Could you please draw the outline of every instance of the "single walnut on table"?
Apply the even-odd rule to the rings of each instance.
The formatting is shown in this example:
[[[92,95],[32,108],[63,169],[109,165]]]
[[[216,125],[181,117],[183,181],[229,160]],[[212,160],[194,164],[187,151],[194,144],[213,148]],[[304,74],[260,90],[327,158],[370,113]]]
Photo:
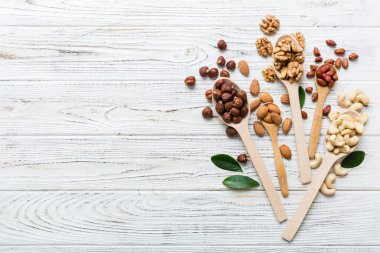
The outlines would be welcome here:
[[[305,39],[304,35],[300,32],[297,32],[292,34],[298,42],[302,48],[305,48]]]
[[[265,19],[262,19],[262,21],[260,24],[260,28],[263,33],[267,35],[274,35],[279,28],[280,24],[280,23],[279,19],[272,15],[266,15]]]
[[[273,66],[269,66],[268,68],[262,70],[262,74],[264,79],[265,79],[266,82],[275,82],[278,78],[274,70]]]
[[[264,37],[262,38],[258,38],[256,41],[256,46],[258,54],[263,57],[267,57],[271,55],[272,55],[273,49],[273,47],[271,43],[268,38]]]

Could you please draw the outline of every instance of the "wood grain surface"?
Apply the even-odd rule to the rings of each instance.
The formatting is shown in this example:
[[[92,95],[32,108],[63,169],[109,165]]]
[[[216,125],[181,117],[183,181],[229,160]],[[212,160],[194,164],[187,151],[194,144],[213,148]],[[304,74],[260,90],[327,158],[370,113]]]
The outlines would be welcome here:
[[[380,146],[379,81],[380,7],[380,1],[361,0],[223,1],[209,0],[181,1],[169,0],[157,1],[63,0],[0,1],[0,253],[55,252],[59,253],[84,252],[96,253],[105,252],[243,252],[380,252],[380,169]],[[279,33],[269,38],[273,43],[280,35],[300,31],[306,36],[305,67],[313,63],[313,47],[318,46],[324,59],[334,58],[333,50],[324,45],[325,39],[334,39],[350,53],[357,52],[361,58],[339,73],[339,81],[327,98],[326,103],[338,110],[335,98],[339,92],[360,88],[372,99],[366,111],[370,117],[367,129],[359,147],[368,154],[362,165],[336,181],[337,193],[332,197],[318,196],[299,232],[291,244],[281,239],[281,233],[286,224],[276,222],[262,187],[249,191],[230,191],[220,183],[230,172],[219,170],[210,162],[210,155],[226,153],[236,156],[245,150],[240,139],[226,137],[224,127],[216,117],[205,121],[201,116],[202,107],[209,105],[203,93],[212,86],[211,80],[198,78],[198,68],[203,65],[214,66],[217,57],[222,54],[227,59],[248,60],[251,75],[247,79],[237,71],[231,72],[231,78],[246,91],[253,77],[260,81],[262,91],[270,92],[279,105],[280,95],[287,92],[281,83],[265,83],[260,71],[271,64],[271,59],[258,56],[255,46],[255,39],[263,36],[257,25],[266,14],[275,14],[282,21]],[[292,216],[306,189],[298,180],[297,159],[285,161],[290,196],[283,200],[288,216]],[[269,136],[258,138],[250,127],[251,135],[255,142],[278,192],[279,190]],[[310,136],[311,122],[315,106],[308,94],[304,108],[310,118],[304,122],[306,137]],[[279,145],[287,144],[296,155],[294,129],[287,136],[279,132]],[[190,90],[182,82],[187,75],[197,75],[197,86]],[[222,53],[214,45],[221,37],[228,42],[228,50]],[[242,167],[246,174],[258,180],[257,174],[250,163]],[[289,106],[281,105],[283,119],[291,115]],[[302,87],[314,86],[313,80],[304,77],[301,82]],[[325,153],[321,140],[316,152]],[[327,120],[322,121],[322,133],[326,132]]]

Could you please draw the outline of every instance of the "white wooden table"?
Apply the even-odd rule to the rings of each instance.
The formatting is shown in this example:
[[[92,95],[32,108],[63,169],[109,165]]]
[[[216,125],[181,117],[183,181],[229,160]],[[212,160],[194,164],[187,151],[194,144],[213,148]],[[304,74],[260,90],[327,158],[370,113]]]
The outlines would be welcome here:
[[[376,126],[380,121],[379,107],[380,83],[379,73],[380,15],[380,2],[357,0],[261,1],[173,0],[119,1],[97,0],[68,1],[34,0],[0,0],[0,135],[0,252],[300,252],[380,252],[380,129]],[[211,83],[207,80],[199,80],[194,90],[184,87],[183,80],[187,75],[196,74],[201,65],[213,66],[220,53],[215,47],[216,41],[223,38],[228,42],[228,49],[224,54],[225,58],[244,59],[251,64],[251,77],[243,78],[236,70],[231,77],[247,89],[252,78],[260,79],[263,89],[272,93],[277,101],[285,90],[282,85],[264,83],[260,70],[270,64],[270,59],[261,59],[256,52],[254,42],[261,34],[257,24],[265,14],[274,14],[282,20],[278,35],[299,31],[305,34],[307,42],[305,67],[312,63],[312,48],[317,45],[326,59],[334,54],[324,44],[324,39],[333,38],[342,46],[359,53],[360,59],[340,74],[340,81],[327,100],[337,110],[335,99],[337,92],[360,88],[371,96],[370,121],[360,149],[368,153],[365,162],[346,177],[337,179],[337,194],[330,198],[319,195],[301,229],[291,244],[280,239],[285,224],[277,224],[262,188],[250,191],[238,192],[225,189],[220,182],[232,173],[216,169],[208,158],[217,153],[239,154],[244,151],[241,140],[225,137],[224,128],[216,118],[209,121],[202,119],[201,110],[207,103],[203,94]],[[306,189],[298,181],[296,160],[286,161],[290,194],[283,202],[290,218]],[[261,139],[252,134],[277,187],[271,148],[268,136]],[[305,130],[309,135],[314,106],[308,95],[305,107],[310,119],[305,122]],[[287,143],[296,154],[293,129],[288,136],[279,135],[280,143]],[[258,178],[250,164],[243,167],[248,175]],[[281,107],[285,115],[290,115],[289,107]],[[313,83],[304,77],[303,87]],[[319,153],[325,149],[320,144]]]

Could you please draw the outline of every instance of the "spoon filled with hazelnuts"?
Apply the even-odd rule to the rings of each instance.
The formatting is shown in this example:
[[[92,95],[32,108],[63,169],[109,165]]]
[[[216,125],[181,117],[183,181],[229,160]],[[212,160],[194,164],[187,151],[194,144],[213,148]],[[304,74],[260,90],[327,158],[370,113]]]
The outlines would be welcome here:
[[[238,87],[233,81],[228,78],[219,78],[213,87],[213,93],[212,98],[213,104],[221,121],[228,126],[234,128],[240,136],[245,146],[261,181],[274,211],[277,221],[280,222],[287,220],[287,215],[281,201],[271,180],[270,176],[265,167],[265,165],[250,135],[248,125],[250,110],[248,104],[247,96],[246,92]]]

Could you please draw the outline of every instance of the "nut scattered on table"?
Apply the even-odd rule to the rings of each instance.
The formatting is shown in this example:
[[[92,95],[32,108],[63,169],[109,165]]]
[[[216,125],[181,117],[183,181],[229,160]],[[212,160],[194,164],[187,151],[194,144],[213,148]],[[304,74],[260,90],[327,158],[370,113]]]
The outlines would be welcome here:
[[[227,136],[232,137],[236,136],[237,135],[238,135],[237,131],[232,127],[230,127],[230,126],[226,128],[226,132]]]
[[[184,83],[188,86],[194,86],[196,82],[196,78],[193,76],[188,76],[184,81]]]
[[[282,145],[279,147],[281,155],[282,155],[282,157],[288,160],[290,160],[292,156],[292,154],[291,150],[288,146],[284,144],[285,145]]]
[[[223,67],[225,66],[226,62],[225,58],[223,56],[219,56],[217,59],[217,62],[216,62],[218,66]]]
[[[254,111],[259,107],[261,103],[261,99],[259,98],[257,98],[253,100],[250,104],[250,111],[252,112]]]
[[[335,41],[330,39],[328,39],[327,41],[326,39],[326,44],[331,47],[335,47],[337,45]]]
[[[248,160],[248,155],[246,154],[240,154],[239,156],[238,154],[237,161],[241,163],[246,163]]]
[[[282,130],[285,135],[287,135],[289,132],[292,126],[292,120],[289,118],[287,118],[283,121],[282,126]]]
[[[288,94],[282,94],[280,99],[281,101],[281,103],[288,105],[290,104],[290,99]]]
[[[256,41],[256,48],[259,55],[263,57],[267,57],[272,55],[273,49],[272,43],[271,43],[267,37],[261,37],[263,38],[258,38]]]
[[[262,120],[267,123],[271,124],[273,123],[277,125],[280,125],[282,122],[281,111],[280,111],[278,106],[272,103],[268,104],[265,104],[259,107],[256,113],[258,119]]]
[[[279,19],[272,15],[266,15],[265,17],[260,24],[260,28],[263,33],[267,35],[273,35],[276,33],[280,26],[280,22]]]
[[[249,76],[249,74],[250,72],[248,63],[244,60],[240,60],[242,61],[239,61],[238,66],[238,68],[242,75],[247,76],[245,77]]]
[[[212,118],[213,114],[213,112],[211,108],[209,107],[205,107],[202,111],[202,116],[205,118]]]
[[[217,47],[221,50],[225,50],[227,47],[227,43],[223,40],[219,40],[217,43]]]
[[[256,97],[260,92],[260,85],[258,80],[257,79],[253,79],[251,82],[250,87],[250,92],[252,95]]]
[[[234,70],[236,68],[236,64],[234,60],[229,60],[226,64],[227,69],[232,70]]]
[[[274,82],[279,79],[278,78],[274,70],[273,66],[269,66],[268,68],[262,70],[262,75],[265,81],[268,82]]]

